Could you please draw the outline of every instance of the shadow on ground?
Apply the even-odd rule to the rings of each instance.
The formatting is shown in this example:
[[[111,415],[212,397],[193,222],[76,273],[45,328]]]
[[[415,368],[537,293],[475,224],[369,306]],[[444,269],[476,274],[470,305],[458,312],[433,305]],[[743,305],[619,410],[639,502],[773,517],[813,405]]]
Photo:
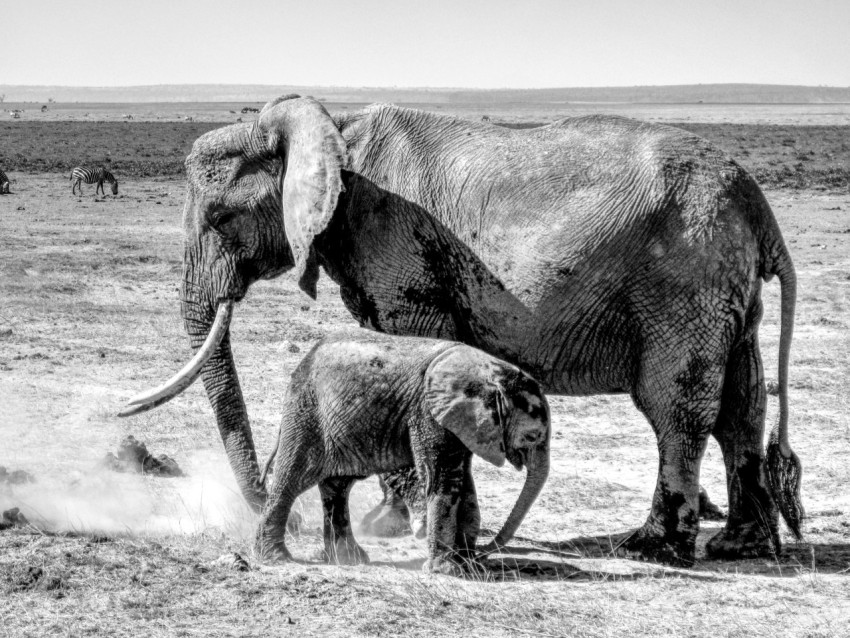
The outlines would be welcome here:
[[[703,580],[719,578],[726,573],[750,574],[780,577],[795,576],[803,572],[813,572],[850,575],[850,543],[817,543],[799,542],[786,544],[778,555],[770,558],[738,560],[712,560],[705,557],[704,552],[699,552],[696,563],[690,568],[676,568],[663,565],[622,559],[615,554],[615,547],[629,534],[577,537],[561,541],[539,541],[519,536],[497,556],[493,556],[485,562],[490,571],[514,571],[523,577],[556,578],[602,578],[633,579],[664,576],[674,573],[678,576]]]

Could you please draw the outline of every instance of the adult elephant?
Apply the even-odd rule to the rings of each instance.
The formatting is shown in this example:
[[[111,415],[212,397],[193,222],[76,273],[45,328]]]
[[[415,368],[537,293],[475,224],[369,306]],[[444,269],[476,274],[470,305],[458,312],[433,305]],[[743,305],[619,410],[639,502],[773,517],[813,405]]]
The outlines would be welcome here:
[[[184,212],[185,242],[182,312],[196,357],[166,385],[134,399],[124,414],[139,412],[168,400],[202,375],[231,466],[246,500],[257,510],[265,500],[250,427],[231,352],[228,326],[233,304],[242,300],[252,283],[293,270],[301,288],[315,298],[320,266],[339,285],[345,306],[362,325],[390,333],[440,337],[464,342],[521,366],[555,394],[629,393],[656,433],[660,458],[657,484],[648,520],[621,545],[627,553],[657,560],[686,563],[693,560],[698,523],[698,474],[709,434],[720,443],[726,467],[730,515],[724,528],[707,547],[713,556],[765,556],[779,548],[777,505],[797,533],[799,465],[788,444],[787,370],[795,301],[795,271],[773,214],[752,177],[707,141],[675,128],[604,116],[573,117],[544,127],[517,131],[389,105],[376,105],[333,119],[315,99],[286,96],[267,104],[256,122],[223,127],[198,138],[186,162],[188,187]],[[766,392],[757,336],[762,282],[777,274],[781,283],[782,301],[779,371],[781,419],[766,463],[763,439]]]

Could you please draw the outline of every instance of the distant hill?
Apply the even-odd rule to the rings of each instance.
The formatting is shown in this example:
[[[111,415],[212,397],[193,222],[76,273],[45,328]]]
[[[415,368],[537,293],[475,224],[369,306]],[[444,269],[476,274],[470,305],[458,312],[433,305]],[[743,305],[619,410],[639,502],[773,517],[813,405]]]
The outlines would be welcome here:
[[[747,84],[707,84],[689,85],[534,89],[503,89],[485,90],[454,88],[333,87],[276,85],[240,85],[188,84],[117,87],[75,87],[51,86],[0,85],[0,96],[5,95],[6,102],[46,102],[51,99],[57,102],[117,103],[194,102],[264,102],[272,97],[288,93],[307,95],[334,102],[377,102],[455,104],[560,103],[727,103],[786,104],[850,103],[850,87],[825,87]]]

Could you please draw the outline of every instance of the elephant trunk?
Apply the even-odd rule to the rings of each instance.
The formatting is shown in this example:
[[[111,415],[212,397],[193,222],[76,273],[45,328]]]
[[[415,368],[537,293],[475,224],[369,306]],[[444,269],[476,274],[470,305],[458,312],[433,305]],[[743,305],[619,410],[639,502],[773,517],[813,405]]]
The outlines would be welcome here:
[[[486,552],[497,550],[511,540],[529,510],[541,491],[548,477],[549,469],[549,453],[548,443],[533,449],[526,462],[527,473],[526,479],[520,494],[512,510],[502,527],[491,542],[482,549]]]
[[[223,335],[217,347],[201,370],[201,376],[214,413],[228,459],[241,492],[252,509],[257,512],[261,511],[267,498],[266,490],[261,480],[257,457],[245,404],[231,351],[229,328]],[[205,341],[213,323],[209,312],[202,310],[195,300],[187,298],[184,287],[182,305],[184,322],[193,348],[198,350]]]

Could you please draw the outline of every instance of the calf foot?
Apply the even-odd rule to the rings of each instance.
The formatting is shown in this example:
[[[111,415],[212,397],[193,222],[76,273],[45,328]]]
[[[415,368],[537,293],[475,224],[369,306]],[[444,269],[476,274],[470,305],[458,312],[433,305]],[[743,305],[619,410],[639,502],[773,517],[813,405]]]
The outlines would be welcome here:
[[[728,525],[709,540],[706,549],[707,556],[714,559],[745,559],[776,556],[782,548],[776,530],[772,532],[769,526],[764,523],[751,521],[730,528]]]

